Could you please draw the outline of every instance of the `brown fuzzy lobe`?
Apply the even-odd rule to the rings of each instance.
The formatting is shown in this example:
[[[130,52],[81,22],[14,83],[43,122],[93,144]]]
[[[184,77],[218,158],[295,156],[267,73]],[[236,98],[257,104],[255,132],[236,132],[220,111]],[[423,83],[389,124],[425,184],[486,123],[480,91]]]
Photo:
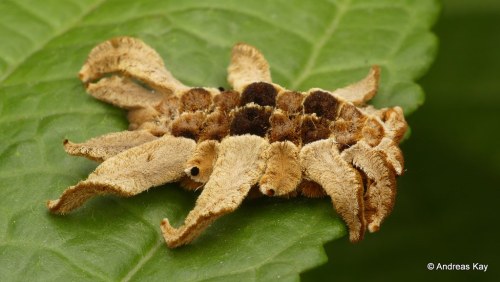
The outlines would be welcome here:
[[[172,135],[178,137],[183,137],[198,140],[202,125],[205,118],[205,113],[199,111],[192,113],[184,113],[172,123]]]
[[[302,103],[304,99],[304,95],[303,95],[299,92],[291,91],[287,91],[282,93],[277,96],[276,107],[291,114],[297,113],[302,111],[303,108]]]
[[[102,101],[119,107],[127,110],[148,107],[153,107],[161,102],[163,97],[160,93],[146,89],[137,83],[132,79],[115,75],[104,78],[95,83],[91,83],[87,85],[87,92],[95,98]]]
[[[131,110],[129,110],[127,114],[127,118],[129,122],[129,130],[134,130],[138,129],[141,125],[147,122],[153,121],[159,117],[160,113],[155,109],[151,107],[146,107],[148,108],[142,108]]]
[[[340,145],[339,149],[343,149],[348,146],[354,144],[360,138],[356,131],[356,124],[350,121],[340,120],[336,120],[331,128],[336,142]]]
[[[118,37],[102,43],[93,48],[88,57],[84,65],[79,72],[79,76],[83,83],[88,83],[97,80],[106,74],[117,73],[143,82],[151,88],[157,90],[161,93],[167,95],[171,94],[176,90],[188,88],[174,78],[170,72],[166,70],[162,59],[156,51],[140,40],[128,37]]]
[[[363,137],[368,144],[373,147],[379,144],[382,139],[384,136],[384,129],[382,125],[374,118],[368,118],[366,121],[362,130],[362,133]]]
[[[376,206],[369,202],[370,196],[371,195],[365,194],[363,200],[365,204],[364,208],[364,212],[365,220],[367,221],[372,218],[376,216],[377,212],[377,206]],[[371,187],[372,183],[372,181],[369,181],[370,184],[367,187]],[[368,188],[365,188],[365,189],[366,190]]]
[[[272,82],[268,63],[259,50],[252,46],[242,43],[238,43],[233,47],[230,64],[228,68],[228,81],[232,88],[240,92],[249,84],[255,82]]]
[[[274,111],[270,118],[270,123],[271,127],[268,133],[269,142],[271,143],[273,142],[290,141],[295,144],[299,146],[301,137],[300,132],[300,116],[292,116],[291,118],[287,115],[280,111]]]
[[[326,194],[324,190],[321,185],[313,181],[305,179],[304,178],[300,184],[299,183],[298,189],[303,196],[310,198],[320,198],[326,196]]]
[[[160,113],[154,108],[148,107],[149,108],[144,108],[129,110],[127,117],[129,121],[129,130],[145,130],[156,136],[160,137],[164,135],[169,132],[169,124],[171,123],[171,119]]]
[[[350,238],[351,242],[356,242],[362,239],[365,229],[365,223],[363,213],[363,185],[361,177],[357,171],[347,162],[343,160],[337,149],[335,141],[331,139],[326,139],[311,143],[303,146],[300,152],[300,160],[304,175],[308,179],[315,181],[322,186],[326,194],[330,196],[337,212],[344,220],[349,227]]]
[[[206,90],[202,88],[193,88],[181,95],[181,112],[189,111],[193,111],[204,110],[208,109],[212,101],[211,94]]]
[[[366,177],[371,180],[364,182],[366,190],[364,194],[364,201],[365,211],[369,211],[365,218],[370,232],[374,232],[378,230],[382,222],[391,212],[395,201],[396,187],[395,172],[393,167],[388,163],[386,154],[382,151],[374,150],[365,142],[361,139],[357,144],[342,152],[341,157],[347,162],[365,173]]]
[[[326,139],[330,136],[329,121],[323,118],[317,118],[316,116],[308,115],[302,115],[301,134],[301,139],[303,145],[319,140]]]
[[[241,96],[240,105],[243,106],[249,103],[254,103],[263,106],[270,106],[274,107],[276,104],[276,100],[277,92],[274,86],[271,84],[263,82],[256,82],[247,86],[243,92]]]
[[[364,187],[364,192],[363,201],[365,205],[364,206],[364,212],[365,220],[366,222],[370,222],[372,218],[376,217],[377,216],[378,208],[374,203],[370,201],[370,195],[369,190],[372,191],[370,190],[376,189],[374,185],[375,185],[374,181],[366,176],[366,175],[362,170],[358,169],[358,172],[362,175],[363,179]],[[392,208],[388,206],[384,203],[384,207],[388,208],[392,209]]]
[[[59,199],[47,202],[49,210],[55,213],[64,214],[80,206],[89,199],[97,195],[112,194],[129,197],[143,192],[152,187],[158,186],[165,183],[177,181],[184,176],[184,164],[193,153],[196,145],[193,140],[182,138],[177,138],[170,136],[164,136],[155,140],[136,146],[107,159],[97,167],[95,171],[85,180],[81,181],[77,184],[66,189]]]
[[[349,103],[342,103],[338,114],[338,118],[341,118],[345,120],[349,120],[357,122],[358,121],[366,119],[366,118],[361,111],[357,109],[357,107]]]
[[[169,247],[175,247],[186,244],[192,241],[218,218],[235,210],[240,206],[242,202],[247,196],[253,185],[256,184],[263,174],[265,167],[265,158],[263,157],[269,144],[264,138],[250,135],[234,136],[225,139],[220,142],[219,153],[209,180],[205,185],[203,191],[198,198],[195,206],[186,217],[184,224],[177,228],[172,227],[167,219],[162,220],[162,232]]]
[[[205,119],[202,125],[202,129],[199,137],[199,141],[208,140],[216,140],[220,141],[229,134],[230,122],[230,118],[228,114],[224,112],[218,110],[209,114]]]
[[[147,130],[152,134],[158,137],[161,137],[170,132],[170,128],[169,125],[171,121],[163,117],[158,120],[153,122],[148,122],[141,125],[139,129],[142,130]]]
[[[375,149],[382,152],[386,155],[388,163],[396,173],[398,175],[402,175],[404,172],[404,158],[402,153],[400,149],[394,141],[388,137],[384,137],[380,143],[375,147]]]
[[[337,115],[337,110],[339,102],[334,96],[326,92],[320,91],[314,91],[307,96],[303,103],[304,109],[305,114],[311,114],[315,113],[319,117],[323,117],[334,121]]]
[[[408,127],[404,117],[403,110],[399,107],[395,107],[387,110],[383,113],[382,119],[388,128],[389,128],[388,137],[392,138],[396,144],[399,144],[405,134]]]
[[[271,110],[260,106],[245,106],[234,112],[234,116],[230,126],[230,135],[238,135],[251,134],[263,137],[265,136],[270,126],[270,120]]]
[[[364,190],[363,191],[363,195],[365,195],[369,186],[369,185],[374,181],[370,179],[363,170],[356,167],[354,167],[358,172],[362,180]],[[365,217],[366,219],[366,215],[365,213]]]
[[[368,101],[373,98],[376,93],[378,88],[378,84],[380,76],[380,67],[374,65],[370,70],[367,76],[363,79],[359,81],[342,88],[336,89],[333,93],[335,96],[340,97],[347,101],[351,102],[353,104],[358,106],[363,105]]]
[[[155,108],[158,112],[172,120],[179,115],[180,104],[180,100],[178,97],[171,95],[173,96],[168,96],[163,99],[162,100]]]
[[[343,103],[339,111],[338,118],[334,123],[332,129],[336,141],[344,147],[351,145],[355,143],[362,138],[362,130],[364,122],[366,118],[356,107],[348,103]]]
[[[296,189],[302,178],[302,173],[300,164],[298,159],[298,155],[300,150],[297,146],[287,140],[286,142],[276,142],[271,144],[266,152],[266,168],[264,173],[259,182],[260,192],[269,196],[284,196],[288,197],[295,193]]]
[[[221,111],[228,112],[230,111],[239,105],[240,100],[240,96],[238,92],[234,91],[224,91],[217,95],[213,98],[213,103],[215,107],[220,109]]]
[[[99,137],[93,138],[82,143],[73,143],[66,139],[65,139],[63,143],[65,151],[70,155],[86,157],[87,158],[95,161],[102,162],[120,153],[129,149],[154,140],[158,138],[147,131],[139,130],[133,131],[125,131],[107,134]]]

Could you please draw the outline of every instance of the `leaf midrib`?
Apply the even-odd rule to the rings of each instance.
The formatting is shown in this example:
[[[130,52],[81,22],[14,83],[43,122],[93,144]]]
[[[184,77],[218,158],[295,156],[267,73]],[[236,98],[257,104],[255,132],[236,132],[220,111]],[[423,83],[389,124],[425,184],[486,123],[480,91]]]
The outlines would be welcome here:
[[[337,16],[333,16],[332,20],[327,27],[325,31],[316,44],[312,44],[312,50],[309,55],[304,67],[303,67],[301,72],[298,74],[296,79],[290,85],[291,89],[297,89],[309,76],[313,68],[317,61],[319,55],[321,51],[327,42],[330,37],[334,34],[338,27],[343,17],[348,10],[348,7],[351,1],[352,0],[348,0],[344,3],[339,3],[337,6]]]

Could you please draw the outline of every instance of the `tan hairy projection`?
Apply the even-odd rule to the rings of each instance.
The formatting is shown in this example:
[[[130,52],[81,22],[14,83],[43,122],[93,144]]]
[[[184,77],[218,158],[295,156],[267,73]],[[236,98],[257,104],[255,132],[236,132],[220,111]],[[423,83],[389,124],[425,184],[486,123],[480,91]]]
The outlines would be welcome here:
[[[64,140],[64,148],[68,154],[86,157],[101,163],[89,177],[64,191],[59,199],[48,201],[47,206],[51,212],[61,214],[68,213],[96,195],[112,194],[128,197],[169,182],[179,182],[185,189],[202,191],[193,209],[187,216],[183,225],[174,228],[166,218],[161,222],[161,230],[168,246],[174,248],[191,242],[219,217],[235,210],[251,191],[267,196],[290,197],[298,196],[315,197],[329,196],[336,211],[348,225],[350,241],[356,242],[362,239],[366,230],[376,232],[393,207],[396,193],[396,177],[404,172],[403,156],[398,146],[407,128],[401,107],[377,109],[366,104],[377,92],[380,70],[376,65],[372,67],[365,78],[348,86],[332,91],[316,88],[303,92],[289,90],[272,82],[268,63],[257,49],[242,42],[234,46],[228,72],[228,80],[233,90],[202,87],[189,87],[176,80],[165,67],[163,61],[156,51],[138,39],[122,37],[112,39],[96,46],[91,52],[79,75],[89,94],[102,101],[115,105],[128,111],[129,130],[93,138],[80,144]]]

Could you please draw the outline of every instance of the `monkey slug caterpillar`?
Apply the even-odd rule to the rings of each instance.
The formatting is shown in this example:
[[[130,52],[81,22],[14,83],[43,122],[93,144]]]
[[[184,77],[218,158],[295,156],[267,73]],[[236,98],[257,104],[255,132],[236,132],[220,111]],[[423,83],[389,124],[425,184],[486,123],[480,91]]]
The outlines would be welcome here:
[[[205,87],[189,87],[176,80],[166,68],[157,52],[138,39],[122,37],[103,42],[93,49],[79,74],[89,94],[102,101],[115,105],[128,111],[129,130],[100,136],[79,144],[64,140],[64,147],[67,153],[102,162],[89,177],[64,191],[60,198],[46,203],[51,212],[61,214],[68,213],[96,195],[111,194],[128,197],[169,182],[179,182],[186,190],[203,189],[195,206],[187,216],[183,225],[177,228],[171,226],[167,218],[162,221],[161,230],[168,246],[174,248],[191,242],[219,217],[235,210],[250,193],[278,197],[304,196],[309,197],[330,197],[337,212],[348,226],[350,241],[355,242],[361,240],[366,230],[373,232],[378,230],[382,221],[392,210],[396,193],[396,177],[403,173],[403,156],[398,146],[407,128],[401,107],[377,109],[366,104],[377,92],[380,69],[374,65],[366,77],[360,81],[333,91],[314,88],[304,92],[289,90],[272,82],[268,63],[257,49],[249,45],[241,43],[234,46],[228,72],[229,90]]]

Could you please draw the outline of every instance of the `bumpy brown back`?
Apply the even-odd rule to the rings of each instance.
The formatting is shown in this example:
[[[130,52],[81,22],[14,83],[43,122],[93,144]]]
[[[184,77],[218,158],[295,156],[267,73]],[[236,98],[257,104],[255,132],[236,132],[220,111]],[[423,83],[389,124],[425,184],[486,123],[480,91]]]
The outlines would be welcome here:
[[[285,91],[279,92],[272,84],[263,82],[249,84],[241,94],[235,91],[222,91],[214,95],[202,88],[193,88],[176,97],[171,96],[154,107],[156,113],[133,121],[137,129],[148,129],[155,135],[170,134],[179,137],[191,138],[198,142],[206,140],[220,140],[229,135],[238,135],[251,134],[267,138],[270,142],[285,141],[290,141],[299,146],[322,139],[333,138],[338,142],[339,148],[344,148],[353,144],[363,138],[372,146],[377,146],[386,134],[382,120],[373,115],[366,113],[360,108],[325,91],[318,90],[307,93]],[[172,110],[177,113],[167,118],[157,118],[166,114],[161,110],[163,102],[176,106]],[[169,129],[163,132],[161,128]]]

